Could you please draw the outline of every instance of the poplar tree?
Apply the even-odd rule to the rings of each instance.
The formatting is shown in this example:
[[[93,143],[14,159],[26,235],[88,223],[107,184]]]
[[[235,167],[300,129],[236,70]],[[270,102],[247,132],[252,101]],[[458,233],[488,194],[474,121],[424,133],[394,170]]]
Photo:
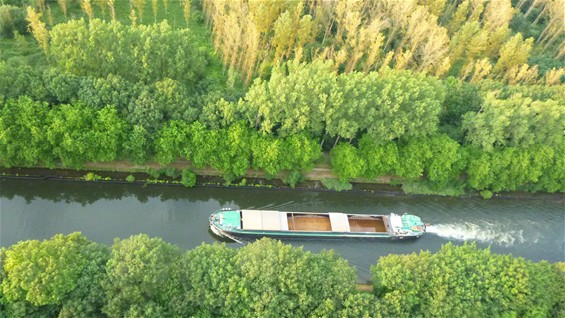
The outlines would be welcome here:
[[[534,39],[530,38],[523,40],[523,37],[521,33],[517,33],[516,35],[511,38],[504,44],[500,50],[498,60],[496,64],[493,69],[493,73],[499,78],[501,78],[510,69],[515,66],[521,65],[526,63],[530,52],[532,48]]]
[[[106,0],[111,12],[112,20],[112,21],[116,21],[115,11],[115,7],[114,6],[115,4],[115,0]]]
[[[187,28],[189,23],[191,8],[191,1],[189,0],[181,0],[181,2],[183,14]]]
[[[29,27],[31,30],[32,34],[37,41],[46,55],[48,52],[49,32],[44,24],[41,20],[41,13],[37,13],[31,6],[27,6],[27,15],[26,19],[29,23]]]
[[[66,18],[67,18],[68,2],[68,0],[57,0],[65,17]]]
[[[91,0],[82,0],[81,6],[88,17],[90,22],[93,18],[93,12],[91,2]]]

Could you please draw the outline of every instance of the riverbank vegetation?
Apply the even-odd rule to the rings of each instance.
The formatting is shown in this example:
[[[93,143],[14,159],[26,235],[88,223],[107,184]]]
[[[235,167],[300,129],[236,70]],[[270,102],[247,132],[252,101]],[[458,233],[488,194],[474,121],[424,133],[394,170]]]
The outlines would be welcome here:
[[[355,317],[474,316],[560,317],[565,309],[563,297],[565,280],[562,264],[537,263],[507,255],[497,255],[469,244],[462,246],[444,245],[437,253],[423,252],[406,255],[391,255],[383,257],[371,268],[373,289],[368,291],[357,291],[355,269],[332,251],[313,253],[269,239],[262,239],[238,249],[231,249],[222,244],[203,245],[185,252],[161,239],[140,235],[115,240],[111,246],[91,242],[78,232],[42,241],[32,240],[20,242],[8,248],[0,248],[0,317],[82,317],[89,316],[112,317],[255,317],[259,316],[296,317]]]
[[[86,163],[125,160],[135,163],[155,161],[164,166],[183,159],[195,167],[210,167],[220,171],[227,182],[243,177],[250,168],[262,170],[268,178],[285,176],[284,181],[294,186],[314,165],[330,165],[343,190],[352,179],[370,182],[385,174],[406,185],[405,192],[460,194],[467,190],[479,190],[486,198],[494,192],[519,190],[565,192],[565,154],[563,135],[565,126],[564,43],[562,1],[367,1],[188,1],[84,1],[3,0],[0,9],[0,162],[5,167],[29,167],[38,166],[80,168]]]

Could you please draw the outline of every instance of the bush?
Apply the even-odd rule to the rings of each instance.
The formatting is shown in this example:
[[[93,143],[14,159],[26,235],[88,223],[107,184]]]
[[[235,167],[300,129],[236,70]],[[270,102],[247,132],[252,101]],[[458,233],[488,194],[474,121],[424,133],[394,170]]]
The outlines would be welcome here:
[[[328,189],[336,191],[344,191],[351,190],[352,188],[352,184],[348,182],[343,182],[337,179],[322,179],[322,184]]]
[[[90,172],[83,177],[84,180],[89,181],[97,181],[102,180],[102,177],[94,173]]]
[[[128,175],[125,180],[128,182],[135,182],[136,180],[134,176],[132,175]]]
[[[292,188],[295,188],[296,185],[304,180],[304,178],[301,172],[296,170],[293,170],[283,176],[282,181],[287,184]]]
[[[196,185],[196,175],[192,170],[188,169],[183,169],[181,176],[181,184],[182,184],[186,187],[192,187]]]

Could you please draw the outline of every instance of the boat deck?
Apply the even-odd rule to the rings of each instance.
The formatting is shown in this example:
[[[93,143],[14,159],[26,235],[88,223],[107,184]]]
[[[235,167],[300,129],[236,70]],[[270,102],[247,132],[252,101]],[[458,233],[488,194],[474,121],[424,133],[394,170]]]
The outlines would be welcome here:
[[[330,220],[330,218],[326,216],[308,215],[295,215],[291,214],[291,216],[288,216],[288,226],[289,230],[294,231],[332,231]]]
[[[383,219],[371,218],[372,219],[362,218],[350,218],[349,221],[351,232],[387,232]]]
[[[382,216],[373,216],[351,215],[330,212],[325,214],[283,212],[264,210],[241,210],[241,226],[243,230],[287,231],[324,232],[346,233],[350,232],[357,233],[387,233],[387,228],[385,220]]]

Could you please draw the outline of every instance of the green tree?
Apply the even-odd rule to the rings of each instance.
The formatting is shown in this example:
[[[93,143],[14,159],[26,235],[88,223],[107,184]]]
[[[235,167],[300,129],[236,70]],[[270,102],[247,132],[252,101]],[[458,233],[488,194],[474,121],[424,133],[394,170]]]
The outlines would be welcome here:
[[[170,295],[175,293],[174,288],[171,284],[173,264],[179,260],[180,253],[177,247],[165,242],[159,238],[149,238],[145,233],[122,240],[116,239],[112,247],[110,257],[106,265],[107,276],[103,283],[107,299],[103,310],[106,315],[113,317],[157,317],[170,316]]]
[[[334,308],[340,308],[344,299],[355,290],[355,272],[344,260],[336,256],[334,252],[325,251],[318,254],[313,254],[280,242],[267,239],[262,239],[240,249],[234,259],[238,273],[231,281],[233,292],[229,293],[225,303],[226,313],[231,316],[274,316],[278,317],[289,316],[318,316],[331,303]]]
[[[381,258],[377,264],[371,268],[375,292],[382,303],[383,316],[393,315],[397,317],[428,316],[442,317],[453,316],[484,317],[489,316],[551,316],[559,301],[564,277],[556,268],[546,262],[535,263],[508,255],[492,255],[489,250],[479,250],[473,243],[458,247],[447,243],[435,254],[426,251],[419,254],[403,255],[391,255]]]
[[[166,165],[178,159],[182,153],[182,149],[188,145],[190,138],[188,134],[189,129],[187,124],[182,121],[170,121],[159,131],[155,141],[156,161],[162,165]]]
[[[31,240],[18,243],[5,251],[4,268],[6,276],[2,283],[2,291],[6,300],[16,305],[16,311],[19,303],[26,302],[37,307],[47,306],[57,308],[61,317],[78,317],[100,315],[103,301],[101,282],[104,275],[104,265],[109,256],[108,249],[96,243],[89,241],[79,233],[73,233],[66,236],[59,234],[49,240],[41,241]]]
[[[389,174],[394,172],[399,160],[400,160],[397,144],[394,142],[387,142],[378,144],[367,135],[365,133],[359,142],[359,155],[366,160],[367,167],[365,173],[365,177],[372,178]]]
[[[254,169],[260,169],[265,171],[267,178],[271,178],[278,174],[283,168],[281,164],[281,159],[283,156],[282,140],[271,135],[264,135],[258,134],[253,136],[251,144],[252,158],[252,165]]]
[[[323,123],[326,106],[329,100],[332,84],[335,79],[335,75],[331,63],[316,61],[310,64],[301,63],[294,61],[284,64],[274,69],[268,82],[257,79],[246,95],[242,111],[249,121],[250,125],[255,126],[262,132],[268,133],[276,132],[281,136],[286,136],[305,131],[310,133],[314,136],[320,136],[324,129]]]
[[[52,153],[52,149],[47,139],[49,106],[45,103],[32,101],[29,97],[24,96],[17,99],[10,99],[0,104],[0,160],[3,166],[33,166],[40,162],[53,166],[54,160]]]
[[[237,251],[222,244],[223,245],[215,244],[213,245],[203,244],[202,245],[187,252],[182,256],[180,261],[173,268],[173,278],[175,282],[181,289],[181,291],[171,296],[171,305],[174,309],[173,315],[203,317],[201,316],[222,317],[227,317],[225,304],[227,299],[231,293],[234,293],[232,282],[239,272],[234,261]]]
[[[565,109],[561,103],[554,100],[538,101],[516,94],[507,99],[497,99],[492,93],[485,97],[485,104],[479,112],[464,115],[462,126],[467,131],[466,138],[467,142],[477,145],[488,151],[500,146],[516,146],[527,147],[536,143],[554,146],[563,143],[563,134],[559,132],[565,128]]]
[[[332,171],[339,177],[340,181],[345,182],[352,178],[363,177],[366,170],[366,161],[361,157],[357,148],[348,143],[341,143],[334,147],[330,153],[332,167]]]
[[[123,156],[131,160],[137,164],[142,164],[148,161],[151,157],[153,153],[152,145],[152,141],[151,137],[147,131],[142,125],[136,125],[128,128],[131,128],[126,135],[122,150]]]

